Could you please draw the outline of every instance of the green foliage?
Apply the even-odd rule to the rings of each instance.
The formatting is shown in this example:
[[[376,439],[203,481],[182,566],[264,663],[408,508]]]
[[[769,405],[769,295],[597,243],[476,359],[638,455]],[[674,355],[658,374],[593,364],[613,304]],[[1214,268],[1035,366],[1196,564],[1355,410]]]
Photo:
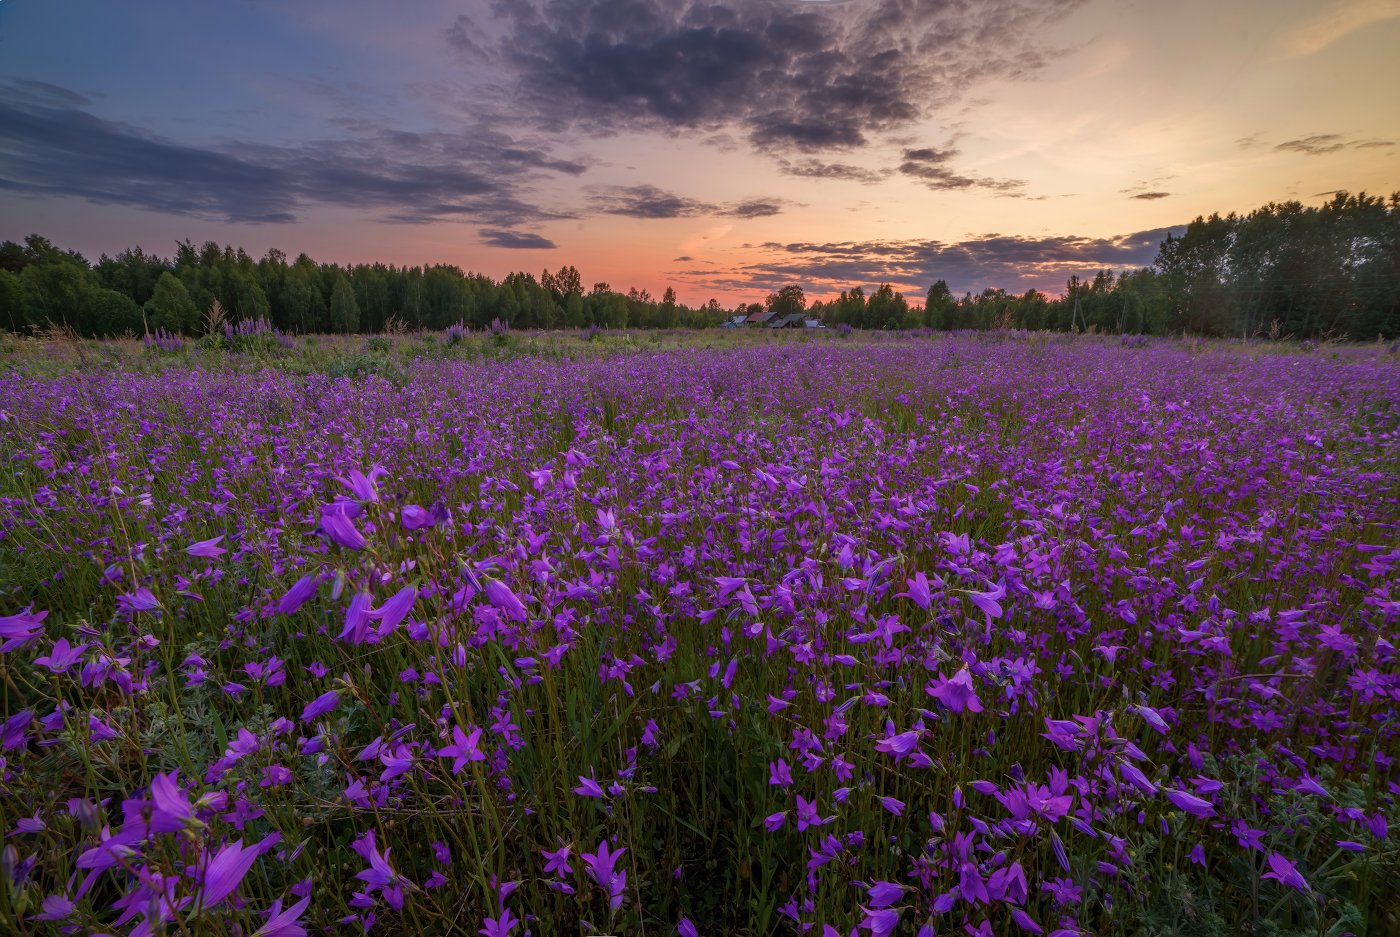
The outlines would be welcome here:
[[[325,373],[333,379],[346,378],[362,378],[370,376],[380,377],[401,387],[407,381],[407,374],[403,368],[389,357],[378,354],[355,354],[335,357],[325,368]]]
[[[882,284],[871,298],[866,310],[867,327],[888,330],[904,329],[909,323],[910,310],[907,303],[902,295],[894,291],[890,284]]]
[[[1246,338],[1274,330],[1290,337],[1311,337],[1330,334],[1364,338],[1398,333],[1400,320],[1400,193],[1385,198],[1340,192],[1321,207],[1305,207],[1300,202],[1271,203],[1244,216],[1215,214],[1195,219],[1181,237],[1170,237],[1162,245],[1156,264],[1177,330],[1216,335],[1235,334]]]
[[[139,335],[143,330],[143,316],[141,307],[126,294],[113,289],[98,288],[90,293],[85,321],[87,334],[106,336]]]
[[[170,272],[164,272],[157,281],[151,299],[146,303],[145,312],[148,327],[152,330],[161,328],[177,334],[193,334],[199,327],[200,313],[184,283]]]
[[[805,311],[807,303],[804,292],[799,285],[786,285],[768,296],[765,302],[765,309],[778,315],[796,314]]]
[[[942,329],[948,327],[944,324],[949,321],[956,304],[946,280],[939,279],[930,287],[926,297],[924,310],[925,326],[934,329]]]
[[[52,262],[30,263],[19,275],[28,306],[27,319],[31,325],[74,325],[82,316],[89,290],[86,269],[79,264],[67,259],[59,259]]]
[[[0,328],[13,332],[20,332],[29,325],[28,300],[24,285],[18,274],[6,269],[0,268]]]
[[[303,255],[287,272],[282,288],[283,323],[278,323],[290,331],[303,333],[326,331],[326,301],[320,287],[318,272],[311,260]]]
[[[358,331],[360,326],[360,311],[353,291],[348,280],[343,273],[337,271],[330,304],[331,330],[343,334],[352,334]]]
[[[104,288],[121,292],[141,307],[148,302],[154,293],[155,285],[162,273],[174,271],[172,267],[166,260],[152,254],[146,254],[139,246],[119,253],[114,259],[103,255],[93,269],[94,279]]]

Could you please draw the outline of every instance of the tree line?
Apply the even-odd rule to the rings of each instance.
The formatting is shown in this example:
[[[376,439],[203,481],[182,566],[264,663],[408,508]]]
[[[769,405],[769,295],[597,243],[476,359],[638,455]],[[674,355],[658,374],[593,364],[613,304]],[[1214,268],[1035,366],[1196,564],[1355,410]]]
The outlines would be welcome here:
[[[956,297],[942,279],[933,284],[920,307],[885,285],[868,297],[859,287],[841,293],[837,300],[813,305],[825,322],[866,329],[892,328],[1073,330],[1133,334],[1191,334],[1213,336],[1369,339],[1400,336],[1400,192],[1387,198],[1341,192],[1320,206],[1308,207],[1296,201],[1270,204],[1248,213],[1197,217],[1180,236],[1167,235],[1151,267],[1121,272],[1102,270],[1087,279],[1071,275],[1061,295],[1053,298],[1034,288],[1018,295],[996,287]]]
[[[1072,275],[1058,298],[1033,289],[1017,295],[996,287],[956,297],[941,278],[914,304],[887,283],[869,294],[859,285],[828,301],[808,303],[800,286],[786,284],[759,301],[727,309],[714,300],[695,308],[680,303],[669,286],[659,300],[644,290],[618,291],[601,282],[586,290],[577,269],[510,274],[500,281],[450,265],[319,264],[303,253],[293,260],[275,248],[256,261],[242,249],[181,242],[170,260],[135,247],[90,263],[77,252],[58,248],[39,235],[0,244],[0,328],[21,332],[61,325],[86,336],[142,335],[157,330],[190,335],[206,330],[212,307],[228,322],[258,322],[291,333],[347,333],[501,325],[519,329],[712,327],[754,312],[805,313],[833,326],[867,329],[1016,329],[1160,334],[1368,338],[1400,335],[1400,192],[1387,198],[1341,192],[1320,206],[1275,202],[1245,214],[1198,216],[1181,235],[1165,238],[1151,267],[1121,272],[1102,270],[1087,279]]]
[[[135,247],[90,265],[80,254],[58,248],[37,234],[20,243],[7,241],[0,245],[0,327],[16,331],[62,325],[89,336],[141,335],[159,329],[188,336],[203,331],[214,303],[227,322],[257,321],[290,333],[338,333],[379,332],[389,328],[440,330],[455,325],[486,329],[494,322],[525,329],[608,327],[695,327],[720,323],[725,315],[717,302],[695,309],[679,304],[671,288],[657,301],[645,291],[619,292],[600,282],[585,292],[577,269],[569,266],[537,278],[529,273],[511,273],[500,282],[450,265],[415,266],[319,264],[303,253],[293,261],[276,248],[257,261],[243,250],[208,242],[199,248],[187,241],[179,243],[171,260]]]

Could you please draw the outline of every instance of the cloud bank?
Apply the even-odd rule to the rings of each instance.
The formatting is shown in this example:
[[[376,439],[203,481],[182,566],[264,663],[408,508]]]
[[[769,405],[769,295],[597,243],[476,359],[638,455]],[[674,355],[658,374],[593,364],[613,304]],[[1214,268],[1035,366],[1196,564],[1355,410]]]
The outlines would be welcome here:
[[[414,133],[380,128],[352,138],[279,146],[240,142],[195,144],[173,141],[136,126],[95,116],[88,99],[62,88],[30,82],[0,86],[0,188],[29,195],[64,196],[170,214],[246,223],[290,223],[311,206],[330,205],[371,210],[384,220],[412,223],[464,219],[503,228],[563,216],[531,202],[531,183],[549,174],[576,176],[586,171],[585,163],[555,158],[547,149],[483,127],[455,133]]]
[[[1078,5],[1079,0],[872,0],[864,3],[779,0],[517,0],[495,4],[489,29],[463,18],[449,30],[449,39],[467,62],[488,63],[506,73],[512,108],[540,126],[604,135],[630,131],[735,130],[755,149],[779,157],[863,147],[879,134],[905,127],[958,99],[974,85],[994,79],[1026,77],[1042,67],[1045,53],[1036,43],[1038,29]]]
[[[726,275],[693,268],[679,274],[698,288],[748,290],[772,288],[774,284],[794,282],[815,293],[827,293],[859,285],[866,289],[888,282],[913,295],[922,294],[935,280],[945,279],[955,292],[978,291],[992,285],[1019,292],[1034,287],[1057,295],[1070,275],[1091,273],[1103,269],[1127,269],[1150,265],[1167,233],[1182,234],[1184,226],[1146,230],[1103,239],[1079,236],[1008,236],[992,234],[956,242],[925,240],[764,243],[755,247],[760,259]]]

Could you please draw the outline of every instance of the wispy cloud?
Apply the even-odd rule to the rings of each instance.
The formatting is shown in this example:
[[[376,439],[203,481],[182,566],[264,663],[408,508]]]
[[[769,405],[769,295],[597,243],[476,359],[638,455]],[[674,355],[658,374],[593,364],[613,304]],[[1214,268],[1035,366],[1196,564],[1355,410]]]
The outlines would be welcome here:
[[[1316,134],[1305,137],[1290,140],[1277,144],[1274,149],[1280,151],[1288,151],[1302,153],[1309,155],[1322,155],[1338,151],[1346,148],[1347,144],[1339,134]]]
[[[848,163],[828,162],[813,158],[795,160],[780,159],[778,163],[780,171],[787,175],[810,179],[834,180],[855,182],[867,185],[876,184],[888,179],[892,170],[874,170]]]
[[[903,151],[903,160],[898,168],[899,172],[916,180],[931,190],[940,191],[971,189],[985,189],[1001,195],[1021,195],[1026,185],[1024,180],[991,178],[952,169],[952,163],[959,154],[957,147],[949,146],[944,148],[929,148],[907,149]]]
[[[1315,13],[1284,34],[1282,42],[1284,51],[1289,55],[1302,56],[1314,54],[1361,29],[1400,16],[1400,0],[1342,0],[1342,2],[1321,3]]]
[[[773,198],[753,198],[731,203],[714,203],[679,195],[651,185],[609,186],[596,187],[589,199],[589,206],[596,212],[639,219],[672,219],[714,215],[748,219],[776,215],[784,211],[785,201]]]
[[[1171,197],[1174,194],[1163,187],[1177,178],[1172,174],[1161,174],[1150,178],[1141,179],[1131,186],[1118,191],[1134,200],[1153,201]]]
[[[1349,139],[1339,134],[1316,134],[1279,143],[1273,148],[1278,151],[1299,153],[1314,156],[1325,155],[1348,149],[1387,148],[1397,146],[1395,141],[1379,139],[1365,139],[1361,140]]]

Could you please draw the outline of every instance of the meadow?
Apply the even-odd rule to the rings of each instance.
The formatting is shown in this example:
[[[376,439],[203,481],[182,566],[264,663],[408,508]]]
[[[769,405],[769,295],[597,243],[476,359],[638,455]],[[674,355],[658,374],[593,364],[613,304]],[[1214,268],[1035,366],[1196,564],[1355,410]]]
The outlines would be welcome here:
[[[8,341],[0,350],[0,867],[0,932],[291,937],[308,933],[734,935],[1400,934],[1400,535],[1400,358],[1383,346],[1303,346],[1040,334],[465,333],[305,339],[256,330],[211,341]]]

